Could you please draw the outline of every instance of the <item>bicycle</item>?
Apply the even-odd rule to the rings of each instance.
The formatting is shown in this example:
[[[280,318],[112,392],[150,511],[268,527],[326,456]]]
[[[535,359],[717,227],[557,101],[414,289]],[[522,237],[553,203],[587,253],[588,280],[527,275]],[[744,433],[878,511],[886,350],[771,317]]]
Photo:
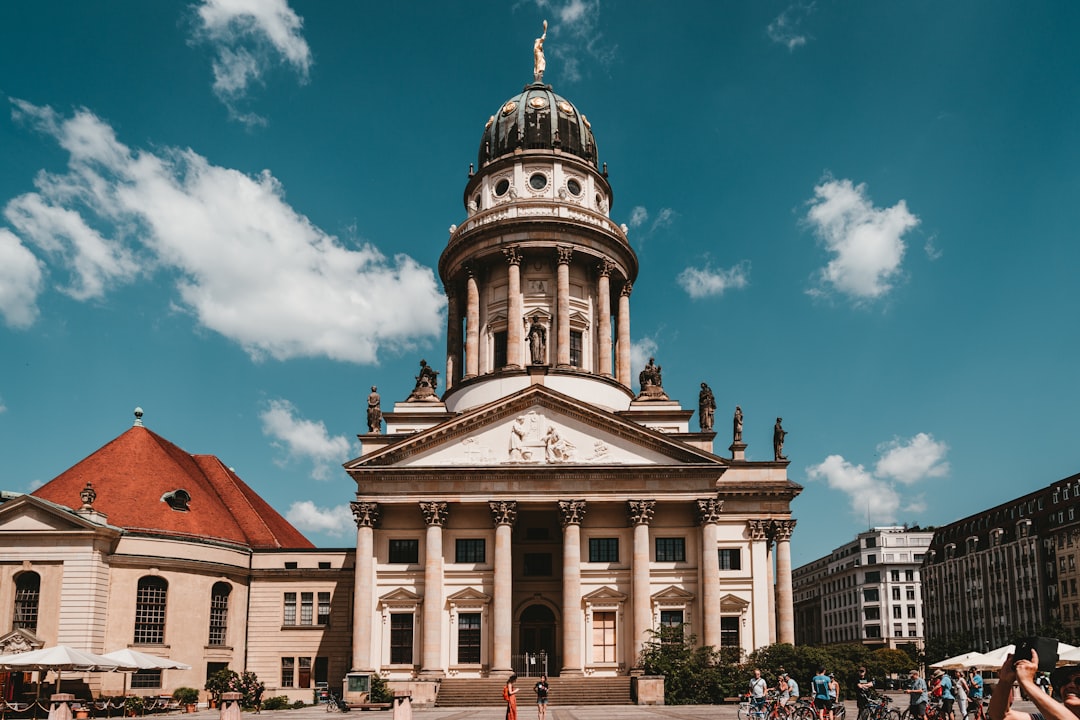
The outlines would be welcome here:
[[[351,711],[347,703],[339,696],[332,691],[327,693],[327,697],[325,702],[326,706],[326,712],[336,711],[341,712],[347,712]]]
[[[867,704],[859,713],[858,720],[901,720],[901,714],[899,710],[889,707],[893,701],[892,698],[886,695],[872,696],[867,699]]]

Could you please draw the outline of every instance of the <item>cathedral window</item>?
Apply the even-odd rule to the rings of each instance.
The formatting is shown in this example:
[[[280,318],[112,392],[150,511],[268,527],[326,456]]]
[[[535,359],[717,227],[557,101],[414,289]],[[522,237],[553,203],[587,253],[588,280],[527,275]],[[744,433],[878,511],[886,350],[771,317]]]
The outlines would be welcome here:
[[[543,190],[548,184],[547,176],[542,173],[538,172],[531,175],[529,179],[530,187],[534,190]]]
[[[679,537],[677,538],[656,538],[655,545],[655,558],[657,562],[685,562],[686,558],[685,545],[685,538]]]
[[[419,541],[416,539],[391,539],[389,542],[389,562],[396,564],[417,564],[419,561]]]
[[[681,644],[684,638],[683,632],[684,616],[683,610],[661,610],[660,615],[660,639],[662,644]]]
[[[737,548],[723,548],[718,550],[719,562],[719,567],[722,571],[727,570],[729,571],[741,569],[741,551]]]
[[[460,563],[484,563],[486,560],[486,553],[485,540],[482,538],[464,538],[456,540],[455,558],[455,562]]]
[[[396,665],[413,665],[413,631],[414,615],[410,613],[391,613],[390,618],[390,663]]]
[[[616,659],[616,613],[611,611],[593,612],[592,619],[593,653],[593,663],[614,663]]]
[[[17,576],[16,583],[13,622],[13,629],[24,629],[35,633],[37,629],[40,590],[40,576],[35,572],[24,572]]]
[[[208,645],[215,646],[221,646],[226,645],[228,605],[231,587],[228,583],[220,582],[214,584],[211,595],[209,635]]]
[[[737,648],[741,646],[740,637],[740,618],[737,616],[721,616],[720,639],[720,644],[721,648]]]
[[[481,664],[481,613],[460,613],[457,618],[458,632],[458,664]]]
[[[165,617],[168,585],[166,581],[159,577],[148,576],[140,579],[138,583],[136,600],[134,638],[134,644],[164,644]]]
[[[297,594],[294,592],[286,592],[284,595],[283,625],[292,626],[296,624]]]
[[[604,562],[617,563],[619,560],[619,545],[618,538],[589,538],[589,562]]]
[[[507,349],[508,345],[507,336],[507,330],[493,332],[493,369],[500,369],[506,366],[508,362],[507,357]]]
[[[582,367],[583,363],[583,332],[571,330],[570,335],[570,365],[574,367]]]
[[[580,196],[582,191],[582,187],[578,180],[572,178],[567,181],[566,186],[568,191],[575,196]]]

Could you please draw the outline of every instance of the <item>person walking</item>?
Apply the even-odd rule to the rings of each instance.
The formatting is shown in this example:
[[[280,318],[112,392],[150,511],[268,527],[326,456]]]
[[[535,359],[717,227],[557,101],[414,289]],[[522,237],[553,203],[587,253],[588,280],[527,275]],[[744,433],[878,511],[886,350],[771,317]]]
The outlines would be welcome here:
[[[911,715],[914,720],[922,720],[925,716],[926,708],[928,701],[927,686],[925,680],[920,677],[918,669],[912,669],[909,674],[910,681],[905,693],[909,695],[909,710]]]
[[[960,720],[966,720],[968,704],[968,684],[962,672],[958,670],[952,670],[953,688],[953,692],[956,698],[956,703],[959,713]]]
[[[503,699],[507,702],[505,720],[517,720],[517,708],[516,695],[518,691],[515,685],[517,678],[517,674],[511,674],[508,679],[506,684],[503,689]]]
[[[549,686],[546,674],[542,674],[540,679],[535,685],[534,689],[537,697],[537,702],[538,720],[545,720],[546,714],[546,709],[548,702]]]

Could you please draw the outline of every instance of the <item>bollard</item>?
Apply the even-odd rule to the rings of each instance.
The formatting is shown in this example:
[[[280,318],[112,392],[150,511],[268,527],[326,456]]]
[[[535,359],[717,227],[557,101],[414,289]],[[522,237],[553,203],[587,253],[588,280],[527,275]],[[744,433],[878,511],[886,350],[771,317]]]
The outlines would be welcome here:
[[[393,705],[393,720],[412,720],[411,694],[403,693],[405,694],[395,694]]]
[[[72,720],[73,716],[71,705],[75,698],[73,694],[65,693],[58,693],[50,696],[50,707],[48,716],[48,720]]]
[[[241,720],[241,702],[242,694],[237,692],[227,692],[221,694],[221,698],[219,706],[219,720]]]

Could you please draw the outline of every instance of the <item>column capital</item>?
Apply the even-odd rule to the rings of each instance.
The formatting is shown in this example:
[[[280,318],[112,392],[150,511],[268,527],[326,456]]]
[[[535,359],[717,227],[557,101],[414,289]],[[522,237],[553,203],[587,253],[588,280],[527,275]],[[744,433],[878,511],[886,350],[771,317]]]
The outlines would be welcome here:
[[[362,501],[352,501],[350,507],[357,527],[376,527],[380,518],[380,509],[378,503]]]
[[[633,525],[647,525],[651,522],[654,512],[656,500],[628,500],[627,503],[630,520]]]
[[[789,542],[796,523],[796,519],[786,519],[784,520],[774,520],[772,524],[772,530],[774,539],[778,542]]]
[[[698,515],[700,524],[704,525],[709,524],[715,524],[720,522],[724,501],[717,498],[706,498],[697,500]]]
[[[448,503],[441,501],[420,501],[419,506],[428,526],[445,526],[448,516]]]
[[[768,539],[770,520],[756,519],[751,519],[747,521],[747,527],[752,541],[763,541]]]
[[[561,265],[570,263],[573,255],[573,248],[570,246],[565,246],[561,245],[556,247],[557,255],[557,262]]]
[[[609,258],[603,257],[597,266],[597,271],[600,276],[609,277],[613,269],[615,269],[615,263]]]
[[[515,524],[517,515],[517,501],[489,501],[489,507],[493,517],[493,521],[496,526],[503,525],[513,526]]]
[[[558,505],[561,517],[561,522],[564,528],[569,525],[580,525],[584,518],[586,511],[586,500],[559,500]]]
[[[502,249],[504,256],[508,265],[513,266],[520,266],[523,258],[519,252],[517,247],[510,247]]]
[[[625,281],[620,291],[620,295],[625,297],[629,297],[632,293],[632,283],[629,281]]]

